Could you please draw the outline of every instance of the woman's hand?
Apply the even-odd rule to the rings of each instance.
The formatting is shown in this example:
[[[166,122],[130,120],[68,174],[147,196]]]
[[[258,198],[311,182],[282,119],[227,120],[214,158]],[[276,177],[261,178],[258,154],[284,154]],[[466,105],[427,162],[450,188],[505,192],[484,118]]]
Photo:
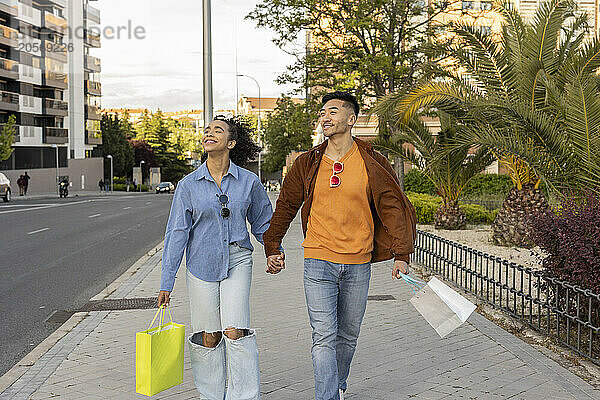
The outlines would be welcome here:
[[[170,292],[168,291],[162,291],[162,289],[159,293],[157,302],[159,307],[163,305],[168,305],[170,300]]]

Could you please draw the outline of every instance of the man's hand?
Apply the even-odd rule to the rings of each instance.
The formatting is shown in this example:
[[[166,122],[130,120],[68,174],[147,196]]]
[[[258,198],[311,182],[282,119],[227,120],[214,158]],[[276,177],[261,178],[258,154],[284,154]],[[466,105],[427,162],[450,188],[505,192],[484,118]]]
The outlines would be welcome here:
[[[276,255],[272,255],[267,258],[267,267],[266,272],[272,274],[276,274],[280,272],[281,270],[285,268],[285,254],[283,253],[278,254],[280,255],[274,254]]]
[[[168,291],[162,291],[162,289],[159,293],[157,302],[159,307],[164,304],[164,305],[168,305],[170,300],[170,292]]]
[[[409,264],[405,261],[399,260],[395,260],[394,262],[392,276],[393,279],[401,279],[399,272],[403,274],[409,274],[410,270],[409,268]]]

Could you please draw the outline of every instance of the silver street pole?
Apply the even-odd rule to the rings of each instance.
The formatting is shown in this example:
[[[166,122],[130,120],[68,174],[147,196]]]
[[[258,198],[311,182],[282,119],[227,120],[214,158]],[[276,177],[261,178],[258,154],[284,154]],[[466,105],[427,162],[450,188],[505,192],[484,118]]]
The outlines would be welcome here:
[[[212,57],[211,34],[211,0],[203,0],[203,102],[204,108],[203,112],[204,118],[204,130],[213,119],[213,99],[212,76]]]

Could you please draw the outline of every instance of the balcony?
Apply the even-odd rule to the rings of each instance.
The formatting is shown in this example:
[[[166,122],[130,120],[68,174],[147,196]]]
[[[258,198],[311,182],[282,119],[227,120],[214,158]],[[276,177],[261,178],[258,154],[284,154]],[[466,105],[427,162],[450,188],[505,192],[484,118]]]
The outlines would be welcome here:
[[[101,94],[101,84],[102,83],[93,81],[87,80],[86,81],[86,93],[91,95],[100,96]]]
[[[50,144],[64,144],[68,143],[68,129],[64,128],[54,127],[44,127],[43,132],[43,143]]]
[[[89,20],[96,23],[96,24],[100,24],[101,23],[100,16],[100,11],[92,6],[88,4],[85,4],[85,11],[84,16]]]
[[[18,1],[16,0],[0,0],[0,11],[1,11],[13,16],[17,16],[18,12]]]
[[[63,18],[57,16],[49,12],[45,11],[44,14],[44,27],[59,33],[64,34],[67,28],[67,21]]]
[[[28,95],[20,94],[20,103],[19,112],[24,112],[32,114],[42,114],[42,98],[37,97]]]
[[[25,34],[19,34],[18,37],[18,46],[21,51],[26,53],[40,57],[42,56],[42,52],[43,44],[41,39],[36,38],[29,36]]]
[[[5,91],[0,91],[1,96],[0,103],[0,110],[7,111],[19,111],[19,94]]]
[[[100,48],[101,46],[100,39],[100,35],[93,32],[88,29],[84,29],[84,38],[85,44],[95,48]]]
[[[54,42],[49,40],[44,40],[44,48],[45,56],[52,59],[65,63],[69,62],[68,61],[67,48],[65,43]]]
[[[37,27],[41,27],[42,24],[41,19],[41,11],[31,6],[24,3],[19,3],[19,8],[18,19],[24,21]]]
[[[97,131],[91,130],[86,129],[85,144],[92,145],[101,145],[102,143],[102,136],[101,131]]]
[[[101,120],[101,114],[99,108],[99,107],[87,105],[85,107],[85,117],[86,119],[95,120]]]
[[[86,56],[85,59],[85,68],[94,72],[100,72],[101,70],[100,61],[101,60],[92,56]]]
[[[68,103],[64,101],[56,99],[52,99],[46,98],[44,101],[43,113],[49,115],[59,116],[63,116],[63,117],[68,115]]]
[[[48,71],[46,69],[44,77],[44,85],[57,88],[63,89],[67,89],[68,85],[67,74]]]
[[[19,76],[19,67],[18,62],[0,57],[0,77],[2,77],[10,79],[17,80]]]
[[[18,78],[20,81],[29,83],[37,85],[42,85],[42,70],[28,65],[19,64],[19,74]]]
[[[18,47],[18,31],[12,28],[0,24],[0,43],[10,47]]]

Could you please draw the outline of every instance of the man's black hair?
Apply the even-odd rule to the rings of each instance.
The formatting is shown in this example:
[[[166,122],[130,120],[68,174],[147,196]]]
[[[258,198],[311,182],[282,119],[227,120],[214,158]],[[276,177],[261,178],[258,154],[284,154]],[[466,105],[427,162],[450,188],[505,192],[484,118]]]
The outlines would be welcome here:
[[[352,105],[352,108],[356,116],[358,117],[360,108],[357,100],[355,96],[347,92],[343,91],[334,91],[323,96],[322,101],[322,105],[325,105],[329,101],[335,99],[341,100],[346,102]]]

